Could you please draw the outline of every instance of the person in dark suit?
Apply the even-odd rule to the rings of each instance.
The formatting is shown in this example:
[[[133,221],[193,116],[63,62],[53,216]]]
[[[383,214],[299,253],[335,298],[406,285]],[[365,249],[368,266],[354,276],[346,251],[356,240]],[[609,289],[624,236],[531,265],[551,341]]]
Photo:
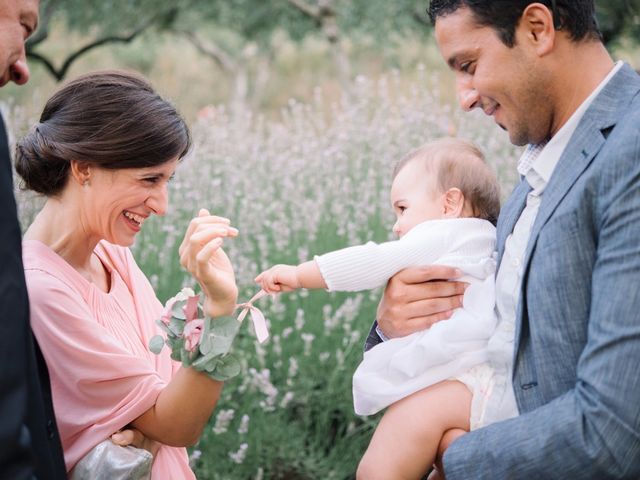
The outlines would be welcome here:
[[[21,235],[13,192],[13,181],[8,142],[3,120],[0,115],[0,231],[2,235],[0,242],[0,479],[20,480],[25,479],[49,479],[54,480],[66,478],[61,447],[52,406],[48,372],[40,350],[32,334],[29,323],[29,306],[24,277],[21,250]],[[29,35],[36,29],[38,20],[38,0],[0,0],[0,87],[12,81],[21,86],[29,80],[29,71],[26,63],[24,44]]]
[[[443,455],[443,473],[447,479],[569,478],[573,479],[640,478],[640,418],[638,414],[640,346],[640,297],[637,293],[640,265],[640,76],[627,64],[613,61],[602,43],[595,19],[593,0],[431,0],[429,10],[441,54],[455,75],[458,100],[465,111],[480,108],[507,132],[513,145],[528,145],[517,167],[522,179],[501,210],[497,230],[498,269],[496,279],[496,313],[513,346],[502,361],[510,365],[508,402],[516,405],[520,416],[467,433],[457,432]],[[436,282],[421,292],[420,280],[452,277],[451,272],[407,271],[388,284],[368,345],[427,326],[430,313],[446,318],[458,299]]]

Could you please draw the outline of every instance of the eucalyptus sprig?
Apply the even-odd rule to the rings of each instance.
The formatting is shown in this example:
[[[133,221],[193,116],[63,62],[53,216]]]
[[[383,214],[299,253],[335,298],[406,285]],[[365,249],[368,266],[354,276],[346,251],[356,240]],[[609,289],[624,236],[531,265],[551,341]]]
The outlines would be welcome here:
[[[233,317],[212,318],[205,314],[199,301],[201,295],[196,295],[192,289],[184,288],[175,296],[167,301],[161,317],[156,322],[165,333],[166,338],[161,335],[154,336],[149,343],[149,350],[158,355],[166,344],[171,350],[171,359],[182,362],[183,366],[192,368],[205,373],[215,380],[224,381],[236,376],[241,370],[240,361],[230,352],[233,341],[239,330],[240,322]]]

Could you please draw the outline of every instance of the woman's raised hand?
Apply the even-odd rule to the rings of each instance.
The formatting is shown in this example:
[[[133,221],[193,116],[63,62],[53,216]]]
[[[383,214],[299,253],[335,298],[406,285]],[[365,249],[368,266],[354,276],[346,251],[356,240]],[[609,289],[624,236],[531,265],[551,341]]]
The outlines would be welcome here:
[[[179,252],[181,265],[193,275],[199,283],[205,296],[204,307],[206,313],[213,317],[228,315],[232,313],[236,306],[238,291],[232,266],[222,247],[224,238],[238,236],[238,230],[230,225],[230,220],[225,218],[212,215],[205,209],[201,209],[197,217],[191,220],[184,238],[179,248]]]

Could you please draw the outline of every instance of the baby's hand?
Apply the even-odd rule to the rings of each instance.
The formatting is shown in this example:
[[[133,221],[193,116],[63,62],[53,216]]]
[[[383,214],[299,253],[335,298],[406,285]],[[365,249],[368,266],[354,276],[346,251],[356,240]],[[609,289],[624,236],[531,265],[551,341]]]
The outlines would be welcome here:
[[[268,293],[272,293],[289,292],[301,288],[300,279],[299,281],[297,267],[289,265],[280,264],[274,266],[258,275],[254,280]]]

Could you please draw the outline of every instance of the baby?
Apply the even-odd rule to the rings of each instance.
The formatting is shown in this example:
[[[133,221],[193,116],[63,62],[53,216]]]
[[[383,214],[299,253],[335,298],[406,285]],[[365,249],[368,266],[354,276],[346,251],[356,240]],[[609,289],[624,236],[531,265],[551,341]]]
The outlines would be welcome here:
[[[457,428],[467,430],[517,415],[517,408],[487,408],[488,398],[503,395],[501,389],[494,389],[496,376],[509,377],[490,365],[488,341],[496,329],[494,279],[495,225],[499,211],[499,190],[496,178],[477,148],[462,140],[447,138],[429,143],[406,155],[396,166],[391,191],[391,203],[397,218],[392,230],[400,239],[380,244],[370,242],[328,253],[296,266],[276,265],[257,276],[256,281],[268,293],[285,292],[300,288],[321,288],[333,291],[357,291],[384,286],[390,277],[406,267],[437,264],[457,267],[462,273],[461,280],[469,283],[461,307],[448,320],[436,323],[429,329],[400,338],[387,340],[368,351],[354,374],[353,389],[355,412],[361,415],[373,414],[390,405],[377,428],[358,469],[358,479],[421,478],[434,462],[440,440],[446,431]],[[493,403],[505,404],[501,398],[490,398]]]

